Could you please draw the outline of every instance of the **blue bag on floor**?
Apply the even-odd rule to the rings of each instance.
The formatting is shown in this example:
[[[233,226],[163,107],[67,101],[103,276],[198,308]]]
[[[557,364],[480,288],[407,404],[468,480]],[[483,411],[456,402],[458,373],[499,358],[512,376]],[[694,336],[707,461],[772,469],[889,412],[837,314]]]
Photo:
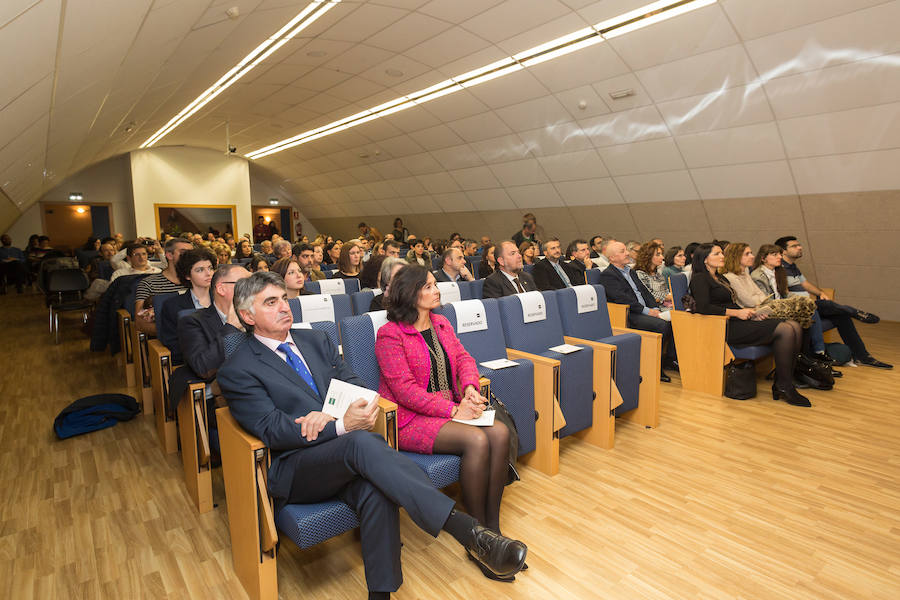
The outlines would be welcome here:
[[[140,408],[137,402],[133,397],[121,394],[100,394],[79,399],[68,406],[57,416],[54,422],[54,430],[60,440],[113,426],[118,422],[130,420],[140,412]]]

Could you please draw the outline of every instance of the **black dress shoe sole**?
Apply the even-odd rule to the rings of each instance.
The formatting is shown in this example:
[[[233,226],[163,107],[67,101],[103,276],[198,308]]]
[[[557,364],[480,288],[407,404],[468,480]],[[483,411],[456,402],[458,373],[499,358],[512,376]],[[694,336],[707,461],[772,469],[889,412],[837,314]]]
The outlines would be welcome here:
[[[877,361],[873,363],[859,362],[857,360],[857,364],[870,367],[888,370],[893,368],[893,365],[891,365]]]
[[[507,576],[500,576],[494,573],[468,551],[466,551],[467,557],[479,567],[484,576],[492,580],[511,583],[515,581],[515,575]]]
[[[670,383],[671,381],[671,377],[665,374],[661,374],[660,379],[661,382]]]

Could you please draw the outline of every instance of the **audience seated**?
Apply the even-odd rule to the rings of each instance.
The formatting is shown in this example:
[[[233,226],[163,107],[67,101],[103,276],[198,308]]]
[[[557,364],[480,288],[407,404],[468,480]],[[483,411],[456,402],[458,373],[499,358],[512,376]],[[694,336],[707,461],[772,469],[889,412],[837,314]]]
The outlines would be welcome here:
[[[562,252],[558,238],[552,237],[543,243],[544,259],[537,261],[531,274],[539,290],[544,291],[562,289],[573,285],[568,267],[562,260]],[[583,271],[582,273],[582,284],[583,282]]]
[[[516,245],[518,249],[524,242],[540,243],[536,233],[536,222],[529,219],[524,220],[524,221],[521,229],[513,234],[511,239]]]
[[[401,243],[397,241],[393,240],[386,240],[383,245],[384,255],[387,257],[400,258],[400,253]]]
[[[391,449],[379,435],[367,432],[375,423],[379,405],[358,399],[339,420],[322,413],[323,396],[332,378],[361,386],[366,385],[343,362],[324,331],[291,328],[293,319],[282,280],[273,273],[256,273],[235,283],[234,306],[242,324],[252,334],[219,370],[216,377],[235,420],[269,447],[272,458],[268,476],[268,491],[276,499],[276,514],[285,504],[319,502],[335,497],[349,504],[359,515],[366,579],[371,598],[386,598],[402,584],[398,506],[404,507],[414,523],[433,536],[446,529],[490,574],[509,579],[523,567],[527,550],[524,544],[494,533],[468,514],[455,510],[453,501],[434,488],[425,473],[407,457]]]
[[[802,330],[797,321],[782,321],[775,319],[766,319],[751,308],[742,308],[734,302],[727,280],[717,271],[724,266],[724,253],[718,245],[707,243],[698,246],[692,258],[693,265],[690,290],[695,302],[697,314],[726,315],[729,319],[726,335],[726,343],[737,346],[772,344],[775,363],[775,382],[772,388],[773,400],[782,399],[795,406],[811,406],[809,400],[797,392],[793,382],[795,361],[801,349]]]
[[[662,269],[662,273],[666,280],[673,276],[683,272],[686,261],[686,257],[684,249],[679,246],[673,246],[666,251],[664,257],[664,266]]]
[[[443,282],[474,281],[474,278],[467,267],[467,262],[462,250],[457,247],[449,247],[442,253],[442,268],[438,269],[433,272],[436,281]]]
[[[235,260],[248,259],[254,256],[254,253],[252,245],[250,241],[243,238],[236,247],[236,252],[234,258]],[[265,258],[260,255],[260,258]]]
[[[440,294],[434,276],[423,268],[413,265],[401,269],[392,279],[387,298],[388,323],[377,332],[375,352],[381,372],[380,395],[398,404],[398,440],[400,449],[425,454],[453,454],[461,456],[460,483],[463,502],[471,515],[493,531],[500,533],[500,503],[507,480],[510,435],[506,426],[498,421],[485,428],[453,421],[453,419],[478,419],[489,403],[480,393],[479,374],[475,360],[464,349],[447,319],[430,311],[440,306]]]
[[[173,238],[165,243],[165,255],[167,262],[167,267],[161,272],[143,278],[137,285],[135,300],[135,325],[139,331],[152,335],[156,335],[155,317],[152,308],[145,309],[145,303],[154,295],[166,293],[181,292],[185,289],[177,275],[175,266],[182,253],[190,250],[194,247],[192,243],[182,238]]]
[[[673,305],[672,297],[669,288],[668,280],[660,269],[664,259],[662,245],[654,240],[642,245],[638,252],[634,269],[639,279],[649,291],[659,305],[660,310],[670,310]]]
[[[183,361],[177,341],[178,317],[180,311],[190,309],[201,309],[209,307],[211,302],[210,293],[211,280],[217,264],[214,254],[203,247],[183,252],[176,263],[176,272],[181,283],[188,290],[167,301],[157,316],[157,321],[162,325],[161,329],[166,332],[166,339],[160,338],[160,342],[170,350],[173,364],[181,364]]]
[[[501,242],[495,250],[497,268],[493,273],[484,279],[483,288],[483,298],[497,298],[528,291],[538,291],[537,285],[531,275],[523,271],[522,258],[517,245],[512,241],[506,240]]]
[[[265,257],[258,253],[253,253],[250,259],[244,265],[250,272],[263,271],[270,271],[269,264]],[[240,264],[239,262],[234,264]]]
[[[810,282],[804,277],[795,262],[803,256],[803,246],[792,236],[786,236],[776,241],[775,245],[782,249],[782,266],[785,270],[789,295],[814,297],[819,317],[829,319],[838,330],[840,336],[846,345],[850,347],[854,363],[878,368],[891,369],[892,365],[877,360],[869,354],[851,318],[855,318],[863,322],[872,323],[879,321],[878,317],[853,307],[836,303],[826,293]]]
[[[519,245],[519,251],[523,260],[523,265],[533,265],[538,258],[539,252],[537,247],[532,241],[526,241]]]
[[[631,240],[631,241],[626,242],[626,248],[628,256],[628,262],[629,266],[634,267],[637,257],[638,252],[640,251],[641,245],[639,242]]]
[[[25,256],[22,250],[12,246],[10,235],[4,234],[0,238],[2,245],[0,248],[0,294],[6,294],[6,285],[11,284],[15,285],[17,293],[22,294],[24,285],[27,279],[28,273]]]
[[[301,295],[310,295],[310,292],[304,289],[305,280],[305,276],[299,263],[291,257],[280,259],[271,265],[270,271],[279,275],[284,281],[288,298],[295,298]]]
[[[481,247],[481,260],[478,266],[479,279],[483,279],[493,273],[496,267],[495,254],[496,246],[488,241],[487,245]]]
[[[629,256],[625,244],[614,240],[607,246],[607,256],[611,264],[600,275],[600,281],[606,292],[607,300],[614,303],[629,305],[626,324],[628,328],[650,331],[662,334],[661,381],[670,382],[670,378],[665,372],[665,368],[677,368],[677,362],[670,318],[628,264]]]
[[[406,256],[407,262],[411,264],[417,264],[429,269],[431,268],[431,255],[425,248],[424,240],[410,240],[410,249]]]
[[[378,282],[381,266],[386,257],[384,254],[379,255],[375,254],[364,265],[359,277],[361,291],[373,290],[378,288]]]
[[[114,281],[119,277],[124,275],[147,274],[157,274],[161,272],[160,268],[149,265],[147,247],[143,244],[135,243],[127,246],[126,251],[127,261],[125,265],[115,270],[110,277],[110,282]]]
[[[603,254],[603,246],[604,236],[596,235],[591,237],[589,242],[590,250],[590,258],[594,259],[598,257]]]
[[[378,286],[384,293],[374,295],[369,306],[369,312],[384,310],[383,302],[392,278],[401,267],[408,265],[407,261],[394,257],[386,257],[382,262],[378,278]]]
[[[323,265],[332,268],[337,268],[343,243],[339,241],[332,241],[325,244],[324,248]]]
[[[273,243],[273,253],[276,259],[279,259],[289,257],[292,255],[292,248],[290,242],[284,239],[276,241],[278,242]]]
[[[572,285],[586,285],[586,270],[596,268],[590,257],[590,249],[586,240],[580,239],[575,239],[567,246],[565,255],[567,262],[563,266],[569,276]]]

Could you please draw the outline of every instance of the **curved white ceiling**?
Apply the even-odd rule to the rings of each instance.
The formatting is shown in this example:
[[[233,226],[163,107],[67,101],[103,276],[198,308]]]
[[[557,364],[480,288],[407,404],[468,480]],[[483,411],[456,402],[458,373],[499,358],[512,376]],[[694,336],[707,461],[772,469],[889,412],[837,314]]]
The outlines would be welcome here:
[[[721,0],[716,4],[322,139],[259,160],[260,165],[279,174],[310,218],[368,214],[430,212],[756,196],[900,188],[900,36],[900,0]],[[308,3],[285,0],[5,0],[0,6],[0,68],[5,75],[0,94],[0,188],[21,210],[67,176],[96,161],[133,150]],[[345,0],[162,140],[161,144],[225,148],[225,122],[240,153],[246,152],[331,122],[641,6],[649,0]],[[237,5],[241,16],[231,21],[224,11]],[[634,92],[618,100],[609,94],[625,90]]]

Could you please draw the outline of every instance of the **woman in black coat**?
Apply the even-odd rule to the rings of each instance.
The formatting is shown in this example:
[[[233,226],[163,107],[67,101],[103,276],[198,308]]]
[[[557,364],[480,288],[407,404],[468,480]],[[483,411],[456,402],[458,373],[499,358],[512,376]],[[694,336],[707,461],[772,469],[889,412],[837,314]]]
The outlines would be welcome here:
[[[742,308],[735,302],[728,281],[717,272],[724,264],[724,253],[720,246],[707,243],[697,247],[693,253],[690,290],[696,304],[696,313],[729,316],[726,332],[726,341],[730,344],[739,346],[772,344],[776,370],[775,382],[772,389],[773,399],[784,399],[790,404],[800,406],[811,406],[809,400],[798,393],[793,384],[793,376],[795,361],[801,349],[802,330],[798,322],[766,319],[752,308]]]

